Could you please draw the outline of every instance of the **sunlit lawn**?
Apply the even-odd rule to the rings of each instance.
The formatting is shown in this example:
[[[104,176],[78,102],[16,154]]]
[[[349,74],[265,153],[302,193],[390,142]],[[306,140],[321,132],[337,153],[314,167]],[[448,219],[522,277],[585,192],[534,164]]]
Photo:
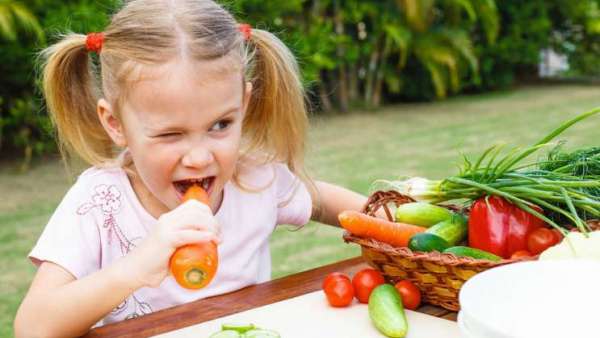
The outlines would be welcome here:
[[[539,139],[563,120],[600,105],[600,87],[586,86],[524,87],[518,90],[475,96],[466,96],[435,103],[390,106],[375,112],[314,118],[309,140],[310,146],[307,163],[316,178],[344,186],[367,195],[370,184],[376,179],[412,175],[440,178],[456,172],[461,152],[474,156],[490,145],[500,142],[517,145],[526,145]],[[12,322],[17,308],[32,278],[34,270],[26,257],[52,212],[70,185],[62,166],[56,159],[38,164],[27,174],[17,174],[15,163],[3,163],[0,169],[0,191],[2,195],[0,208],[0,337],[12,337]],[[311,223],[299,231],[291,231],[284,227],[277,230],[271,240],[273,259],[273,276],[278,277],[360,254],[356,246],[343,243],[340,230]],[[570,146],[599,144],[600,115],[573,128],[561,137],[568,139]]]

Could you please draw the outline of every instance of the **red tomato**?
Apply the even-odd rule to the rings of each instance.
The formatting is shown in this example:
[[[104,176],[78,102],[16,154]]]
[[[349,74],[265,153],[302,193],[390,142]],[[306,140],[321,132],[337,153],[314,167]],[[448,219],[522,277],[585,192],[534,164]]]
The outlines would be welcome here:
[[[525,250],[518,250],[511,255],[510,259],[517,259],[525,257],[531,257],[532,255],[529,251]]]
[[[329,274],[328,274],[324,280],[323,281],[322,285],[322,289],[325,290],[328,284],[334,280],[340,279],[341,278],[350,280],[350,279],[346,274],[339,272],[334,272]]]
[[[530,233],[527,240],[528,248],[532,255],[536,255],[542,252],[548,248],[555,245],[559,242],[555,233],[551,230],[547,228],[538,228]]]
[[[369,268],[360,271],[356,273],[352,280],[352,283],[354,287],[357,299],[362,303],[368,303],[369,296],[374,288],[379,285],[385,283],[385,280],[381,273],[376,270]]]
[[[351,304],[354,297],[354,290],[351,282],[349,278],[337,277],[338,278],[333,278],[328,282],[323,290],[330,305],[336,307],[345,307]]]
[[[416,310],[419,306],[421,302],[421,293],[419,289],[412,282],[408,280],[403,280],[395,283],[395,288],[397,289],[401,296],[404,307],[411,310]]]

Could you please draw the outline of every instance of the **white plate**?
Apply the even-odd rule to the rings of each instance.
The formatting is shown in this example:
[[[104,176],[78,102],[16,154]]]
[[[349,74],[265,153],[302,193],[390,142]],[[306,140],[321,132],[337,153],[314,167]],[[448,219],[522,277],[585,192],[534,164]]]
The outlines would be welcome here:
[[[600,301],[600,263],[586,260],[565,260],[561,261],[540,261],[515,263],[484,271],[469,279],[462,287],[459,296],[463,323],[475,337],[500,337],[523,338],[542,337],[546,338],[557,337],[575,337],[579,338],[600,337],[600,325],[596,309]]]

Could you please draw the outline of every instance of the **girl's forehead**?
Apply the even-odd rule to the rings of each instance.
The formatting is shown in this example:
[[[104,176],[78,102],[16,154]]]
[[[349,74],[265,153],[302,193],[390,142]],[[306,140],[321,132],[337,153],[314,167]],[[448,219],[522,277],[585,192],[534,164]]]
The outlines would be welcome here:
[[[160,112],[177,110],[184,111],[203,109],[217,110],[237,104],[241,104],[243,95],[242,90],[243,78],[241,68],[225,58],[214,60],[190,62],[172,62],[157,66],[145,66],[140,69],[137,79],[129,82],[130,86],[125,105],[137,112]]]

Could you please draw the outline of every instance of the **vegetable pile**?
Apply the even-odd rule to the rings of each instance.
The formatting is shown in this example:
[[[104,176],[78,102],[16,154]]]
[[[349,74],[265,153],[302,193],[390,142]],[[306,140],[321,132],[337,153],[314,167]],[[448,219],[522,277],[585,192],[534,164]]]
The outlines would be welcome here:
[[[568,151],[564,150],[564,141],[551,148],[549,143],[564,131],[576,123],[600,112],[597,108],[565,122],[556,129],[529,147],[508,149],[498,145],[490,147],[474,161],[465,156],[459,174],[440,180],[433,180],[417,177],[396,181],[377,181],[374,187],[378,190],[394,190],[412,198],[418,202],[403,204],[396,209],[394,222],[389,221],[351,211],[344,211],[339,216],[340,224],[353,235],[370,238],[396,246],[408,246],[412,251],[421,252],[435,251],[495,261],[506,259],[536,256],[560,242],[575,227],[585,238],[591,230],[585,221],[600,218],[600,147],[589,147]],[[442,206],[446,203],[462,206],[463,212],[452,211]],[[545,156],[537,155],[537,160],[526,162],[534,153],[549,148]]]

